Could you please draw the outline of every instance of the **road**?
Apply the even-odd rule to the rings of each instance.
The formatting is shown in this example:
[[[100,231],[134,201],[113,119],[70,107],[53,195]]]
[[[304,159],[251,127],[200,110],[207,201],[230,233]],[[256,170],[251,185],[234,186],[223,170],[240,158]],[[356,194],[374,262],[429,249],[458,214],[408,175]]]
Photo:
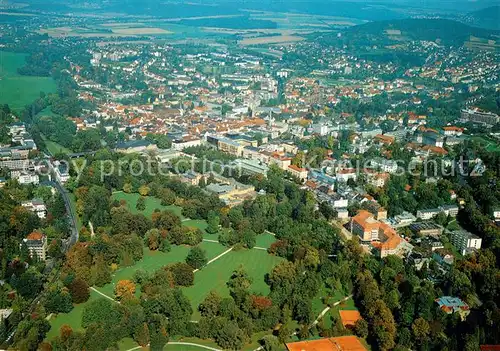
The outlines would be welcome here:
[[[65,204],[66,212],[70,220],[70,237],[69,241],[66,245],[65,250],[69,249],[73,245],[78,241],[79,235],[77,224],[76,214],[75,214],[71,205],[71,200],[69,197],[68,191],[57,181],[46,181],[41,183],[43,185],[47,185],[52,186],[58,190],[62,197]]]

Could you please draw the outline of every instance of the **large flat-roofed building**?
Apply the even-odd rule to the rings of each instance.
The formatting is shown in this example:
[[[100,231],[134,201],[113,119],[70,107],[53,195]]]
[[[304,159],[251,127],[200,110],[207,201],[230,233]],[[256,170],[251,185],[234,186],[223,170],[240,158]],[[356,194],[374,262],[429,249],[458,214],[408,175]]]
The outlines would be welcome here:
[[[300,341],[296,342],[288,343],[286,345],[288,351],[366,351],[366,348],[356,336],[339,336],[341,337],[321,338],[323,339]]]
[[[241,156],[243,151],[244,146],[239,143],[228,138],[223,137],[219,137],[217,141],[217,146],[220,151],[229,153],[230,154],[237,156]]]
[[[200,146],[201,144],[201,139],[193,137],[187,136],[184,137],[180,139],[177,139],[172,141],[172,149],[177,150],[182,150],[186,148],[191,147]]]
[[[444,228],[441,226],[433,222],[429,221],[430,222],[416,222],[410,225],[410,230],[414,233],[420,236],[440,236],[443,232]]]
[[[500,123],[500,116],[494,113],[490,112],[483,111],[479,109],[475,108],[476,109],[462,110],[461,113],[461,120],[465,122],[470,122],[476,124],[480,124],[486,126],[493,126],[498,123]]]
[[[391,255],[396,255],[401,256],[411,251],[413,246],[403,240],[391,226],[385,223],[379,221],[374,218],[372,213],[365,210],[360,210],[357,215],[352,218],[351,227],[352,233],[358,235],[363,242],[370,243],[373,248],[377,250],[382,258]]]
[[[456,230],[451,233],[451,242],[463,255],[469,252],[480,249],[482,244],[482,239],[478,236],[464,230]]]

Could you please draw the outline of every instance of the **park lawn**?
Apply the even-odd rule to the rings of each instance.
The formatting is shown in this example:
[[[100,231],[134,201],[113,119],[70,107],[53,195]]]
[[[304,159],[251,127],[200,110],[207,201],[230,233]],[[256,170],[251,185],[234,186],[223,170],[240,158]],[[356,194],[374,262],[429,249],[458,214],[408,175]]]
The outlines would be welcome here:
[[[145,202],[146,207],[144,211],[140,211],[136,209],[136,204],[138,199],[141,195],[137,193],[127,193],[120,191],[112,193],[112,200],[125,200],[127,204],[127,207],[131,213],[141,213],[150,219],[155,209],[168,210],[173,212],[182,219],[183,217],[181,213],[183,208],[174,205],[166,206],[161,205],[161,200],[151,196],[147,196]]]
[[[40,92],[51,93],[56,91],[56,84],[52,77],[25,76],[18,74],[17,69],[25,65],[25,60],[28,54],[0,51],[0,103],[3,104],[7,103],[14,110],[19,111],[27,105],[32,103],[36,99],[40,97]]]
[[[118,350],[122,350],[124,351],[129,350],[135,348],[139,346],[131,337],[121,339],[118,343]],[[143,348],[146,349],[150,349],[148,348]]]
[[[267,248],[265,249],[270,248],[270,247],[276,240],[275,236],[267,232],[264,232],[264,233],[257,235],[256,244],[255,246],[260,247]]]
[[[233,251],[226,254],[207,266],[203,268],[195,274],[195,285],[183,289],[184,293],[190,300],[194,311],[192,318],[197,321],[200,317],[197,308],[210,291],[214,290],[222,296],[229,296],[229,291],[226,285],[233,271],[242,266],[252,279],[251,291],[258,294],[268,295],[270,289],[264,280],[265,274],[269,272],[283,259],[279,257],[270,255],[266,252],[261,250],[252,249],[248,250]]]
[[[135,271],[142,269],[148,272],[152,273],[158,269],[169,264],[180,262],[184,262],[190,248],[189,246],[179,245],[179,246],[173,244],[170,252],[152,251],[145,247],[143,259],[137,262],[132,266],[124,267],[117,270],[112,277],[112,282],[102,287],[96,288],[101,292],[113,298],[114,298],[114,288],[116,283],[120,280],[132,280]],[[198,245],[206,251],[208,261],[228,249],[220,244],[216,243],[203,242]],[[140,290],[138,286],[136,290]]]
[[[55,155],[61,153],[65,154],[69,154],[73,152],[69,149],[59,144],[48,139],[42,134],[41,136],[46,146],[47,150],[51,155]]]
[[[70,326],[73,330],[77,330],[82,331],[83,329],[81,323],[84,306],[90,302],[97,299],[102,297],[99,294],[92,290],[90,290],[90,297],[87,302],[75,305],[73,309],[68,313],[61,313],[53,316],[49,321],[51,325],[51,328],[47,334],[45,339],[50,340],[59,335],[59,332],[62,325],[66,324]]]

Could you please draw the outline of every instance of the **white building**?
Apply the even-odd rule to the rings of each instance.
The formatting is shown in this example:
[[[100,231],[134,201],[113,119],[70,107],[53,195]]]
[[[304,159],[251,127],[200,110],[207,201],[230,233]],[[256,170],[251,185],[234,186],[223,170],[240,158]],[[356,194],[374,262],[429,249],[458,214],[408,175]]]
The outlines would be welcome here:
[[[482,239],[475,235],[464,230],[458,230],[451,233],[451,243],[461,252],[462,256],[471,251],[481,249]]]
[[[39,218],[43,218],[42,219],[46,217],[46,213],[47,211],[45,203],[40,199],[31,199],[33,200],[21,202],[21,205],[26,208],[30,211],[36,214]]]
[[[186,148],[191,147],[200,146],[201,144],[201,139],[184,137],[183,139],[178,140],[174,140],[172,143],[172,149],[177,150],[182,150]]]
[[[11,177],[17,179],[19,183],[24,185],[29,184],[39,185],[39,177],[37,174],[25,171],[20,171],[18,172],[11,172]]]

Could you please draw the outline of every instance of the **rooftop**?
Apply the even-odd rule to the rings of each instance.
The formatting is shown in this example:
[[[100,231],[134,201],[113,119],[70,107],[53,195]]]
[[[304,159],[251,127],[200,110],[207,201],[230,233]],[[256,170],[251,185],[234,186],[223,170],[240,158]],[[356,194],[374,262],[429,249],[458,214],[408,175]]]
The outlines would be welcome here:
[[[295,342],[286,344],[288,351],[363,351],[367,350],[356,336],[343,336],[339,337],[325,338],[316,340],[304,341]]]

